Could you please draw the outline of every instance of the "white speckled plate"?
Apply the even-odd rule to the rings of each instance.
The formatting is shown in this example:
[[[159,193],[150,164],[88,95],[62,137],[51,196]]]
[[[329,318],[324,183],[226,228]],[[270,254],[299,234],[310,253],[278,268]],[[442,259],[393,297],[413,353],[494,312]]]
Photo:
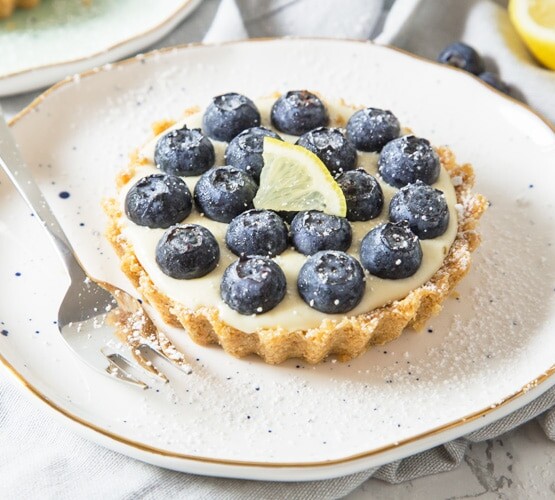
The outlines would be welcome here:
[[[129,287],[118,268],[118,262],[102,234],[106,222],[99,205],[101,197],[113,192],[113,175],[126,163],[128,153],[148,138],[153,120],[178,117],[185,108],[232,89],[254,97],[289,88],[312,88],[329,97],[391,109],[418,134],[429,138],[435,144],[449,144],[462,162],[474,163],[478,187],[493,203],[482,223],[483,240],[471,273],[459,288],[460,296],[448,301],[442,314],[423,333],[408,332],[397,341],[371,351],[348,364],[331,361],[313,367],[292,360],[280,366],[267,366],[255,358],[233,359],[218,348],[197,347],[183,334],[180,344],[189,354],[195,372],[189,376],[173,376],[173,385],[140,393],[90,371],[62,344],[53,321],[67,280],[42,230],[4,178],[0,181],[0,227],[2,298],[0,302],[0,359],[23,384],[90,439],[142,460],[183,471],[248,478],[284,480],[318,479],[350,473],[408,455],[455,437],[502,416],[525,403],[555,383],[555,308],[554,131],[526,107],[490,89],[470,75],[370,43],[322,40],[269,40],[173,49],[83,75],[79,81],[67,80],[48,91],[13,121],[13,129],[28,162],[92,275]],[[71,194],[65,200],[58,196],[63,190]]]
[[[68,75],[116,60],[150,45],[168,33],[194,9],[201,0],[43,0],[39,6],[30,10],[18,10],[8,19],[0,20],[0,45],[2,52],[0,59],[0,96],[21,93],[47,86]]]

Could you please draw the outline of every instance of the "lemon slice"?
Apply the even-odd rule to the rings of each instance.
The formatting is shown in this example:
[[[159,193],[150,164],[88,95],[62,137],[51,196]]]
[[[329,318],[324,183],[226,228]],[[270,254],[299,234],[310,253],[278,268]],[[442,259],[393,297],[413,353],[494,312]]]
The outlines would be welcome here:
[[[260,208],[278,211],[295,211],[318,210],[331,215],[346,217],[346,202],[345,197],[340,187],[321,160],[306,148],[265,136],[263,150],[264,166],[261,171],[259,188],[256,196],[253,201],[255,208]]]
[[[551,69],[555,69],[555,0],[510,0],[509,7],[509,14],[513,24],[521,37],[532,53],[542,64]]]

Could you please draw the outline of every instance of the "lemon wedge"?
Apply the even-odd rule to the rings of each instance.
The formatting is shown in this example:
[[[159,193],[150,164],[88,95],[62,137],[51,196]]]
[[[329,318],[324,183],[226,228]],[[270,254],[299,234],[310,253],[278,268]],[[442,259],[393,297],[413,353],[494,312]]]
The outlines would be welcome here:
[[[340,187],[321,160],[306,148],[265,136],[263,150],[264,166],[261,171],[259,188],[256,196],[253,201],[255,208],[260,208],[278,211],[295,211],[318,210],[331,215],[346,217],[346,202],[345,197]]]
[[[555,70],[555,0],[510,0],[509,7],[509,13],[511,20],[517,31],[529,49],[537,59],[540,62],[548,68]]]

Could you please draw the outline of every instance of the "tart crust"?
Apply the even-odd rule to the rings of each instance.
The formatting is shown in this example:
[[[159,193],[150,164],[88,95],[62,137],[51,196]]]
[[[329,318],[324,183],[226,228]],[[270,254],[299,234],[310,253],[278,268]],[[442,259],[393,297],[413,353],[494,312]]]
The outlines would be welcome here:
[[[476,230],[477,223],[487,207],[487,200],[481,195],[470,192],[474,182],[474,173],[470,164],[457,165],[453,152],[448,147],[436,148],[443,167],[447,170],[454,184],[457,199],[458,225],[457,235],[439,270],[423,285],[409,292],[404,298],[368,312],[353,316],[346,316],[340,320],[324,319],[317,328],[290,332],[282,328],[267,328],[248,333],[232,327],[220,318],[216,308],[202,307],[192,310],[174,301],[161,292],[152,281],[138,260],[130,243],[122,233],[120,222],[122,214],[118,201],[113,197],[104,201],[104,209],[110,220],[106,235],[121,260],[121,268],[143,297],[156,309],[167,324],[185,329],[196,343],[203,345],[218,344],[229,354],[238,357],[257,354],[268,364],[278,364],[290,358],[300,358],[311,364],[318,363],[330,355],[334,355],[341,361],[347,361],[361,354],[372,346],[384,344],[398,338],[406,327],[421,330],[427,321],[441,311],[443,302],[470,269],[470,255],[479,245],[480,237]],[[118,178],[118,187],[124,185],[134,174],[133,162]]]

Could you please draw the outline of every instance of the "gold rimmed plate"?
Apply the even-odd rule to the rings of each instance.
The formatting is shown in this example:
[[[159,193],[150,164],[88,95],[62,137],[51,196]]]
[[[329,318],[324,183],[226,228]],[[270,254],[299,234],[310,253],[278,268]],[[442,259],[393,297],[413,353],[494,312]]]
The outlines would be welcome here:
[[[314,367],[293,360],[279,366],[268,366],[254,358],[235,360],[216,347],[198,347],[177,331],[171,331],[193,364],[192,376],[174,375],[172,384],[157,391],[134,392],[92,373],[66,350],[53,322],[64,283],[63,274],[39,227],[3,177],[0,184],[1,245],[0,271],[9,294],[2,293],[0,351],[3,364],[37,396],[89,438],[128,455],[169,468],[203,474],[260,479],[291,480],[317,479],[351,473],[414,453],[457,437],[518,408],[554,384],[555,342],[552,332],[555,320],[555,224],[550,209],[553,200],[555,137],[553,129],[526,107],[491,90],[469,75],[374,44],[344,40],[253,40],[216,46],[191,46],[159,51],[54,86],[13,120],[12,127],[25,156],[91,274],[125,288],[131,287],[119,270],[118,261],[102,235],[106,221],[100,207],[101,198],[114,192],[114,175],[127,161],[128,154],[150,136],[150,124],[157,119],[178,118],[187,107],[206,104],[211,96],[233,90],[255,97],[294,88],[310,88],[332,98],[391,109],[405,125],[438,145],[448,144],[462,161],[474,164],[478,190],[492,202],[482,224],[483,241],[470,273],[441,314],[422,333],[406,332],[400,339],[345,364],[331,360]]]

